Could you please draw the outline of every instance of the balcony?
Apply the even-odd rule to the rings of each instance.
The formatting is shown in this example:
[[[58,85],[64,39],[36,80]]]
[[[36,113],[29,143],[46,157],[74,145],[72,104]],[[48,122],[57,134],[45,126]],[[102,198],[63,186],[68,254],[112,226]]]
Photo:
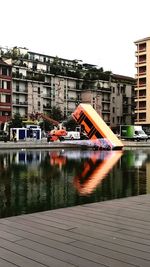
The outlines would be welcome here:
[[[139,73],[135,75],[136,80],[138,77],[143,78],[145,78],[146,75],[146,71]]]
[[[145,100],[146,99],[146,95],[142,95],[137,97],[136,97],[135,101],[140,100]]]
[[[139,67],[139,65],[142,66],[142,65],[145,66],[146,64],[146,60],[142,60],[144,61],[140,61],[136,63],[135,62],[135,67]]]
[[[45,105],[44,103],[43,108],[45,110],[51,110],[51,106],[49,104]]]
[[[140,112],[141,110],[145,111],[146,110],[146,106],[142,106],[144,107],[139,107]]]
[[[73,97],[68,97],[67,100],[71,102],[76,102],[77,100],[77,98]]]
[[[139,120],[137,121],[141,122],[145,122],[146,121],[146,117],[144,118],[139,118]]]
[[[102,113],[110,113],[110,109],[104,109],[103,108]]]
[[[146,54],[146,48],[142,48],[144,49],[139,49],[139,50],[135,52],[135,56],[144,55]]]
[[[146,82],[144,83],[140,83],[136,85],[136,88],[142,88],[140,89],[146,88]]]
[[[0,102],[0,106],[11,106],[11,103],[9,102]]]
[[[11,89],[6,89],[0,88],[0,92],[6,94],[11,94]]]
[[[144,107],[136,107],[135,110],[138,111],[143,111],[141,110],[146,111],[146,106],[142,106]]]
[[[103,97],[102,102],[109,103],[110,103],[110,98],[108,99],[104,99]]]
[[[11,103],[4,103],[0,102],[0,111],[4,111],[8,112],[11,111]]]
[[[11,104],[13,104],[13,106],[28,106],[28,102],[26,101],[15,101]]]
[[[23,90],[21,90],[18,88],[14,88],[13,91],[14,92],[17,94],[28,94],[28,90],[27,89]]]
[[[12,76],[8,75],[10,76],[7,75],[4,75],[0,74],[0,79],[6,80],[10,80],[8,81],[12,80]]]
[[[146,120],[146,116],[145,118],[137,119],[135,119],[136,124],[137,123],[141,122],[145,122]]]
[[[111,88],[106,88],[102,87],[101,90],[102,95],[104,93],[111,93]]]
[[[44,82],[44,86],[49,87],[51,87],[51,82]]]
[[[45,98],[50,98],[51,100],[51,95],[49,94],[43,94],[42,97]]]

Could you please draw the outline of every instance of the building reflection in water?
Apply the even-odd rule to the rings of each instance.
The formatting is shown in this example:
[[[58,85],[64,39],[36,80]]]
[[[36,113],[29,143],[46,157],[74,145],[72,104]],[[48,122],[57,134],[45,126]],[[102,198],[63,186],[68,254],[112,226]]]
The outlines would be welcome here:
[[[66,150],[48,151],[42,151],[35,150],[31,151],[25,150],[16,151],[0,151],[0,217],[6,217],[26,213],[30,213],[45,210],[77,205],[87,203],[136,195],[150,193],[150,150],[140,150],[120,152],[121,151],[81,151],[77,150],[71,151]]]

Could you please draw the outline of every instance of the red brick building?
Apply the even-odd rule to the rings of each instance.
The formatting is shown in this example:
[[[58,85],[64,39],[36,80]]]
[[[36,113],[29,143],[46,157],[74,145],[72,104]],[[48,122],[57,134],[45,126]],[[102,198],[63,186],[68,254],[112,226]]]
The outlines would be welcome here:
[[[12,67],[11,65],[6,63],[1,57],[0,59],[0,125],[1,125],[6,122],[11,118],[12,106]]]

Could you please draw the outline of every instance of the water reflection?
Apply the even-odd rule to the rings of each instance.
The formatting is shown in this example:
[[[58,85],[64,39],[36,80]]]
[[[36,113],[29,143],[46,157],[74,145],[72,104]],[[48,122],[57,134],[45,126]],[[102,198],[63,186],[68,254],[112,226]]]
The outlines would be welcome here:
[[[122,151],[115,151],[107,152],[106,151],[96,154],[91,154],[91,157],[86,161],[84,165],[84,169],[82,171],[78,176],[74,178],[74,184],[81,196],[82,195],[86,195],[91,194],[98,184],[100,184],[104,178],[105,178],[108,173],[117,162],[120,158],[122,154]]]
[[[53,209],[87,203],[141,194],[150,193],[150,150],[127,151],[123,153],[118,151],[69,151],[65,150],[51,151],[39,151],[35,150],[31,151],[21,150],[19,151],[0,151],[0,217],[4,217],[26,213],[30,213],[38,211]]]

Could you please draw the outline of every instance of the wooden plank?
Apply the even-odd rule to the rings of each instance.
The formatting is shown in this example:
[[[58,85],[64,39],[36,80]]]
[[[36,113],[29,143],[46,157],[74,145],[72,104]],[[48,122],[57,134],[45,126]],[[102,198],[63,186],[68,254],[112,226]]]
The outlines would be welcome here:
[[[42,235],[40,230],[36,229],[35,228],[34,226],[28,227],[27,227],[23,225],[19,228],[17,225],[17,224],[12,223],[12,225],[8,227],[7,225],[7,227],[4,225],[0,224],[1,230],[3,229],[3,235],[1,237],[5,238],[6,240],[10,241],[9,237],[8,239],[6,234],[11,233],[18,237],[17,238],[16,240],[20,240],[24,238],[28,237],[28,235],[32,236],[32,234],[36,237],[42,240],[42,238],[51,238],[49,239],[64,243],[70,243],[76,240],[72,239],[74,238],[69,237],[69,234],[67,238],[65,235],[56,234],[52,232],[54,231],[49,232],[45,232],[43,236],[43,233]]]
[[[12,263],[8,261],[4,260],[1,258],[0,259],[0,267],[15,267],[17,266]]]
[[[103,248],[105,247],[89,244],[81,241],[77,241],[72,244],[74,246],[83,249],[83,248],[90,252],[93,252],[99,255],[102,255],[111,258],[111,259],[120,260],[120,265],[121,263],[122,262],[127,263],[133,265],[145,266],[149,267],[150,265],[149,257],[148,254],[146,259],[141,258],[140,255],[136,255],[136,257],[132,255],[132,257],[130,254],[126,254],[123,250],[122,252],[115,251],[113,245],[112,247],[108,249],[109,248]]]
[[[93,229],[87,227],[83,227],[79,228],[71,229],[73,230],[71,231],[79,234],[83,234],[87,236],[92,237],[98,238],[99,234],[99,233],[104,235],[108,235],[112,237],[113,238],[117,238],[115,239],[119,238],[123,240],[126,240],[131,241],[135,243],[143,244],[149,246],[150,246],[150,240],[148,239],[144,239],[144,237],[141,241],[141,238],[136,236],[131,235],[130,233],[126,234],[118,232],[112,232],[104,230],[103,230],[99,232],[98,233],[97,229],[94,229],[93,227]]]
[[[68,261],[69,262],[75,266],[85,267],[89,267],[94,266],[94,267],[101,266],[107,266],[100,263],[96,263],[91,260],[87,260],[86,258],[82,257],[79,255],[74,255],[73,253],[69,253],[59,249],[48,246],[43,245],[45,244],[40,244],[40,243],[25,239],[21,241],[16,242],[22,246],[27,247],[38,252],[42,252],[45,255],[47,255],[55,257],[60,260],[64,261]]]
[[[74,246],[70,245],[66,251],[68,258],[68,255],[71,255],[71,258],[75,256],[77,256],[78,260],[76,260],[75,264],[78,264],[75,266],[82,266],[80,262],[77,261],[82,258],[85,261],[89,263],[88,265],[89,267],[97,265],[98,266],[97,264],[101,264],[106,266],[117,267],[117,266],[119,267],[120,262],[119,261],[108,256],[109,255],[105,256],[101,255],[94,252],[92,252],[83,248],[78,248]],[[28,240],[22,240],[24,241],[19,241],[16,243],[23,245],[27,246],[25,247],[30,247],[31,249],[35,249],[39,251],[44,251],[44,253],[50,253],[53,244],[51,244],[51,249],[50,247],[46,247],[42,245],[39,246],[39,244],[27,241]],[[62,255],[62,250],[64,253],[65,249],[63,246],[58,246],[57,257],[60,257],[60,252]],[[121,260],[121,266],[125,267],[126,266],[133,266],[133,265],[129,263],[125,263],[125,262]],[[85,262],[84,265],[85,267],[87,266]],[[54,251],[53,252],[54,254]]]
[[[23,265],[26,261],[26,266],[35,266],[40,267],[44,266],[61,267],[61,266],[66,267],[72,267],[73,265],[65,261],[61,261],[54,257],[49,256],[42,253],[40,251],[38,252],[27,247],[24,247],[16,243],[10,242],[0,238],[0,256],[2,251],[3,252],[7,250],[10,257],[15,263],[14,259],[16,256],[16,264],[20,265],[18,266],[23,266],[22,263],[23,261]],[[19,261],[17,264],[17,260]]]
[[[65,238],[64,241],[66,244],[66,236],[72,243],[72,240],[78,240],[85,241],[92,244],[99,244],[99,242],[106,241],[113,246],[115,245],[113,244],[118,244],[124,247],[134,248],[135,249],[150,252],[150,247],[146,245],[130,242],[132,241],[122,239],[118,237],[114,239],[114,235],[107,235],[102,233],[104,232],[99,232],[98,235],[96,233],[96,239],[95,236],[91,237],[84,235],[84,232],[80,234],[81,233],[72,232],[76,230],[71,231],[61,230],[54,227],[48,227],[44,233],[44,234],[45,235],[41,234],[41,229],[44,226],[35,223],[22,220],[21,220],[20,224],[15,222],[9,222],[9,226],[7,225],[0,224],[1,229],[3,229],[8,232],[13,233],[23,238],[26,237],[25,232],[30,233],[36,234],[38,236],[43,236],[57,241],[58,240],[57,236],[58,234],[62,243],[63,239],[60,237]],[[53,233],[56,233],[56,239],[53,235]],[[40,226],[40,230],[38,227],[37,229],[37,224],[39,228]],[[17,231],[19,230],[24,230],[22,231]]]
[[[45,265],[41,264],[40,264],[36,261],[31,260],[28,258],[22,256],[17,253],[15,253],[11,251],[6,247],[6,249],[5,249],[1,247],[0,248],[0,258],[2,258],[2,260],[10,262],[16,266],[23,267],[45,267]]]
[[[146,195],[133,198],[112,200],[100,203],[85,204],[86,205],[36,213],[28,215],[24,215],[2,219],[0,219],[0,267],[11,267],[15,266],[22,267],[35,267],[54,266],[69,267],[73,266],[90,267],[106,266],[111,267],[129,267],[134,266],[149,267],[150,259],[150,216],[148,210],[148,202],[150,199],[150,195]]]
[[[136,220],[129,222],[123,218],[121,222],[120,216],[116,221],[116,216],[114,219],[110,217],[104,216],[103,217],[103,212],[102,214],[97,216],[98,217],[92,215],[88,215],[88,217],[86,220],[86,225],[92,225],[90,224],[91,222],[95,223],[95,228],[98,223],[99,226],[99,219],[101,223],[101,229],[114,230],[119,230],[126,229],[135,230],[135,226],[136,227],[136,231],[141,232],[142,232],[149,235],[150,226],[149,222],[146,226],[143,226],[142,222],[139,222]],[[84,224],[85,226],[85,214],[84,216],[82,212],[81,215],[75,216],[73,212],[72,214],[65,212],[59,213],[55,212],[57,213],[53,213],[53,219],[56,218],[59,220],[69,220],[69,222],[79,222],[81,226],[81,224]],[[50,220],[51,220],[51,216],[49,219],[48,213],[47,215],[47,219],[45,215],[39,215],[39,214],[32,217],[43,216],[44,219]],[[77,224],[74,226],[78,226]]]

